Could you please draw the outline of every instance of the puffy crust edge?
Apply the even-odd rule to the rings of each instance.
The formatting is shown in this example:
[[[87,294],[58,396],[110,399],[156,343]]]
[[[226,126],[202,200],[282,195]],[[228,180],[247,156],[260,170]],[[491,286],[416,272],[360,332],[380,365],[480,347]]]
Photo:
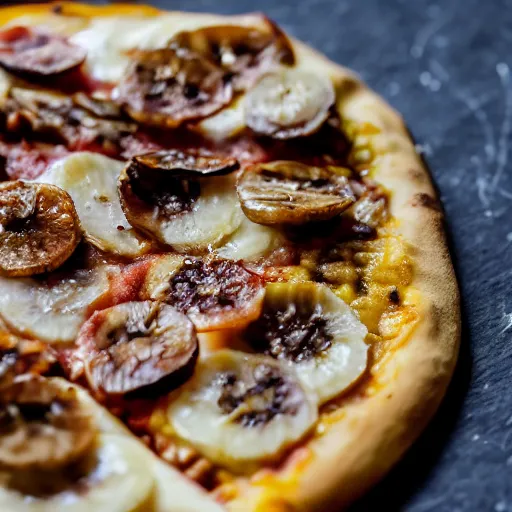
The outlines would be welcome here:
[[[387,472],[419,435],[435,412],[445,393],[456,363],[460,337],[460,301],[458,289],[444,233],[443,218],[429,174],[417,154],[401,117],[382,99],[368,88],[350,71],[333,63],[317,52],[297,41],[291,40],[300,64],[331,76],[343,97],[338,107],[345,117],[362,122],[370,122],[382,130],[377,141],[388,154],[379,157],[374,176],[391,191],[390,213],[398,220],[398,231],[407,245],[415,266],[413,285],[421,299],[416,305],[421,318],[411,337],[396,350],[379,372],[379,382],[383,383],[372,396],[346,406],[343,415],[329,427],[323,436],[314,439],[308,444],[309,457],[294,470],[293,485],[280,486],[280,473],[267,483],[241,484],[241,495],[228,505],[234,510],[260,510],[289,511],[291,505],[298,510],[329,510],[350,504]],[[96,7],[63,3],[66,13],[85,16],[118,15],[157,15],[159,11],[149,7],[133,6]],[[262,18],[252,15],[226,17],[206,14],[174,13],[178,25],[184,19],[196,26],[224,23],[258,24]],[[7,8],[0,12],[0,24],[27,12],[24,6],[20,8]],[[52,5],[37,6],[37,12],[49,11]],[[277,493],[273,483],[280,489]]]

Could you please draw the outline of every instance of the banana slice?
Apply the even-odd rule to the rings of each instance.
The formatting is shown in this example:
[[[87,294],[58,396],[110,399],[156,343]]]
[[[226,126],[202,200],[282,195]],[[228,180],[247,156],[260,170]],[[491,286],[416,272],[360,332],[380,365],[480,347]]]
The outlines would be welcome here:
[[[79,152],[55,162],[37,181],[55,184],[68,192],[73,200],[87,240],[100,249],[106,251],[129,257],[135,257],[147,252],[151,245],[139,237],[134,231],[128,222],[121,208],[117,191],[117,181],[124,164],[102,155],[86,152]]]
[[[146,301],[124,303],[95,313],[81,328],[76,344],[80,347],[85,361],[85,373],[91,388],[102,391],[110,395],[117,395],[137,392],[146,395],[155,389],[168,391],[178,386],[192,373],[198,354],[198,342],[194,327],[188,318],[170,306],[159,302]]]
[[[190,443],[212,460],[237,472],[249,472],[262,461],[274,460],[283,454],[284,450],[304,436],[314,424],[317,418],[317,405],[315,400],[301,385],[293,373],[283,365],[269,357],[248,354],[227,350],[220,350],[199,363],[193,379],[186,384],[168,408],[167,417],[176,434]]]
[[[279,139],[287,139],[309,135],[317,131],[328,118],[330,109],[335,100],[335,93],[332,83],[328,77],[293,68],[289,69],[285,68],[280,71],[265,75],[247,95],[245,101],[246,123],[256,133]]]
[[[0,315],[7,325],[14,331],[24,336],[36,338],[49,343],[61,343],[72,342],[76,337],[81,326],[85,319],[89,306],[109,290],[109,275],[114,272],[114,267],[99,267],[93,270],[78,270],[68,275],[59,277],[54,275],[44,279],[12,278],[0,278]]]
[[[281,224],[298,225],[314,221],[321,221],[331,219],[348,208],[356,201],[346,177],[324,168],[306,165],[300,162],[290,161],[275,161],[246,167],[241,175],[237,184],[237,190],[244,213],[251,221],[266,225],[277,225]]]
[[[119,181],[119,193],[123,210],[131,224],[161,242],[170,245],[179,252],[201,252],[220,243],[238,228],[243,218],[235,189],[235,177],[231,174],[240,166],[235,159],[200,154],[193,152],[171,150],[135,156],[122,172]]]
[[[365,342],[367,330],[347,304],[333,293],[327,286],[311,283],[272,283],[267,285],[263,311],[259,319],[249,326],[245,336],[254,348],[277,359],[290,362],[295,368],[302,382],[315,392],[322,403],[338,395],[358,379],[366,370],[368,347]]]
[[[163,301],[170,304],[190,318],[199,332],[203,332],[244,327],[259,316],[264,293],[261,280],[246,269],[242,263],[213,257],[197,258],[174,255],[166,255],[157,259],[152,265],[148,273],[141,293],[143,298]]]
[[[271,227],[257,224],[244,217],[240,226],[229,238],[224,245],[216,249],[215,253],[219,256],[226,259],[235,260],[253,261],[268,254],[274,249],[281,245],[283,238],[282,234],[277,230]]]
[[[144,512],[155,510],[153,506],[155,484],[152,473],[148,468],[151,461],[145,447],[135,440],[125,436],[101,434],[86,467],[72,470],[55,476],[58,482],[52,482],[57,488],[53,492],[32,494],[25,490],[20,490],[9,478],[9,474],[4,474],[3,484],[0,488],[0,509],[11,512]]]
[[[81,235],[78,217],[72,199],[67,193],[56,186],[15,181],[0,183],[0,274],[7,276],[27,276],[53,271],[69,258],[80,241]]]

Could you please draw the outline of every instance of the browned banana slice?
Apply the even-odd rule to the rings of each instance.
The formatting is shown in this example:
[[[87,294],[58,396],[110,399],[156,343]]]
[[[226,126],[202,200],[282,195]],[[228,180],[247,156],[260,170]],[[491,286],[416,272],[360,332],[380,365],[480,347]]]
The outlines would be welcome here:
[[[26,375],[20,377],[3,389],[0,395],[0,467],[13,470],[53,470],[70,464],[86,454],[96,438],[96,429],[89,411],[81,404],[74,389],[60,386],[44,377],[33,375]]]
[[[75,104],[91,113],[98,118],[111,119],[115,120],[123,117],[122,111],[118,104],[110,100],[92,96],[90,96],[82,92],[80,92],[73,95],[73,100]]]
[[[239,472],[252,471],[259,463],[279,458],[288,447],[302,438],[313,426],[317,418],[317,404],[315,398],[302,385],[290,367],[268,357],[221,349],[200,362],[193,377],[182,389],[167,411],[168,420],[176,434],[217,463]]]
[[[7,276],[27,276],[52,271],[66,261],[73,252],[81,237],[79,221],[72,199],[66,192],[56,186],[18,181],[0,183],[0,274]]]
[[[133,63],[118,87],[117,94],[118,100],[125,105],[130,116],[139,122],[170,127],[175,127],[189,120],[204,118],[216,112],[231,101],[233,92],[231,84],[224,80],[224,71],[192,52],[168,48],[156,50],[137,51],[132,54]]]
[[[77,340],[77,345],[82,348],[85,365],[86,376],[91,387],[109,394],[117,395],[142,391],[167,391],[181,384],[192,373],[198,354],[198,342],[193,324],[187,317],[169,305],[151,301],[124,303],[95,313],[82,327]]]
[[[186,314],[194,323],[199,332],[203,332],[221,329],[243,327],[256,318],[260,314],[264,291],[260,278],[248,271],[242,263],[218,258],[194,258],[175,255],[166,255],[155,261],[148,273],[143,291],[145,297],[164,301]]]
[[[239,164],[235,159],[217,157],[194,152],[185,152],[169,150],[134,157],[120,174],[119,181],[119,194],[122,208],[129,223],[159,241],[172,246],[179,251],[202,252],[210,246],[215,246],[237,229],[243,218],[234,186],[234,176],[222,176],[238,169]]]
[[[240,178],[237,186],[237,190],[244,213],[251,221],[261,224],[269,225],[280,224],[301,224],[312,221],[328,220],[342,212],[355,202],[355,198],[345,177],[323,168],[310,166],[295,161],[276,161],[246,168]]]
[[[266,20],[265,27],[256,28],[231,25],[211,26],[188,32],[182,32],[173,38],[172,45],[191,50],[226,70],[232,77],[233,86],[237,91],[250,88],[262,74],[282,64],[292,65],[294,61],[294,55],[293,50],[285,34],[275,25],[271,22]]]
[[[81,65],[86,57],[86,52],[81,48],[71,44],[62,38],[21,26],[8,29],[0,33],[0,66],[13,73],[35,77],[45,77],[57,75],[71,70]]]
[[[130,174],[138,173],[141,182],[146,175],[149,181],[154,181],[159,179],[163,182],[168,181],[173,178],[192,179],[204,176],[225,175],[238,170],[240,166],[238,161],[233,158],[216,156],[203,151],[196,151],[192,150],[184,151],[172,149],[170,150],[163,150],[134,156],[131,163]]]
[[[330,109],[335,100],[335,94],[333,86],[329,78],[305,71],[294,69],[284,69],[277,72],[264,76],[248,94],[245,101],[246,123],[256,133],[279,139],[287,139],[309,135],[317,131],[328,117]]]

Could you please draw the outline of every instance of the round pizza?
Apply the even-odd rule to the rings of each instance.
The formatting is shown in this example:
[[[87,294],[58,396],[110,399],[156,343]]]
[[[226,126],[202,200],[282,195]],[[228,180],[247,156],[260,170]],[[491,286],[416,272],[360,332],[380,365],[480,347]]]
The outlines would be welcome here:
[[[398,460],[433,415],[445,392],[456,362],[460,332],[458,292],[443,229],[443,214],[427,171],[400,117],[352,73],[290,37],[264,15],[223,16],[160,11],[150,7],[119,5],[99,7],[65,3],[0,9],[0,321],[0,510],[8,512],[165,512],[341,510],[362,494]]]

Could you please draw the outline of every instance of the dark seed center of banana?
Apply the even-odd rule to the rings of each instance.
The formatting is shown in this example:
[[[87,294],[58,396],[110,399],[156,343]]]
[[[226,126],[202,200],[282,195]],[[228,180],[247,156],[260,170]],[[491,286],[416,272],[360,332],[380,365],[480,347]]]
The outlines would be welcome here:
[[[168,173],[164,173],[157,171],[153,171],[146,169],[140,170],[134,167],[127,171],[133,193],[140,199],[152,206],[156,206],[159,210],[160,215],[168,218],[191,210],[200,193],[200,186],[197,181],[187,180],[182,180],[170,177]]]
[[[59,400],[55,400],[49,403],[39,402],[8,403],[3,406],[0,411],[0,433],[4,434],[16,429],[20,423],[27,424],[32,424],[36,429],[39,424],[47,424],[52,423],[55,418],[59,416],[65,411],[67,404]],[[32,434],[36,434],[35,430]]]
[[[28,226],[36,210],[37,196],[37,191],[32,187],[21,186],[5,192],[0,199],[0,223],[3,230],[14,232],[24,231]]]
[[[192,259],[188,259],[180,270],[171,280],[167,297],[167,301],[179,310],[185,312],[193,308],[202,313],[206,313],[216,309],[235,308],[253,295],[257,287],[253,286],[255,279],[242,265],[230,261],[218,260],[208,262]]]
[[[260,319],[251,326],[248,332],[249,338],[255,347],[266,354],[278,359],[285,359],[297,363],[309,360],[328,349],[332,343],[332,336],[327,329],[327,322],[320,308],[316,308],[311,313],[298,312],[294,304],[290,304],[286,309],[264,311]]]
[[[217,403],[223,413],[231,415],[234,422],[246,427],[255,427],[269,423],[274,417],[280,414],[296,415],[297,405],[288,400],[292,391],[290,385],[283,376],[267,365],[260,364],[253,371],[254,385],[249,386],[232,372],[226,372],[220,376],[222,391]],[[242,409],[237,413],[238,408]]]

